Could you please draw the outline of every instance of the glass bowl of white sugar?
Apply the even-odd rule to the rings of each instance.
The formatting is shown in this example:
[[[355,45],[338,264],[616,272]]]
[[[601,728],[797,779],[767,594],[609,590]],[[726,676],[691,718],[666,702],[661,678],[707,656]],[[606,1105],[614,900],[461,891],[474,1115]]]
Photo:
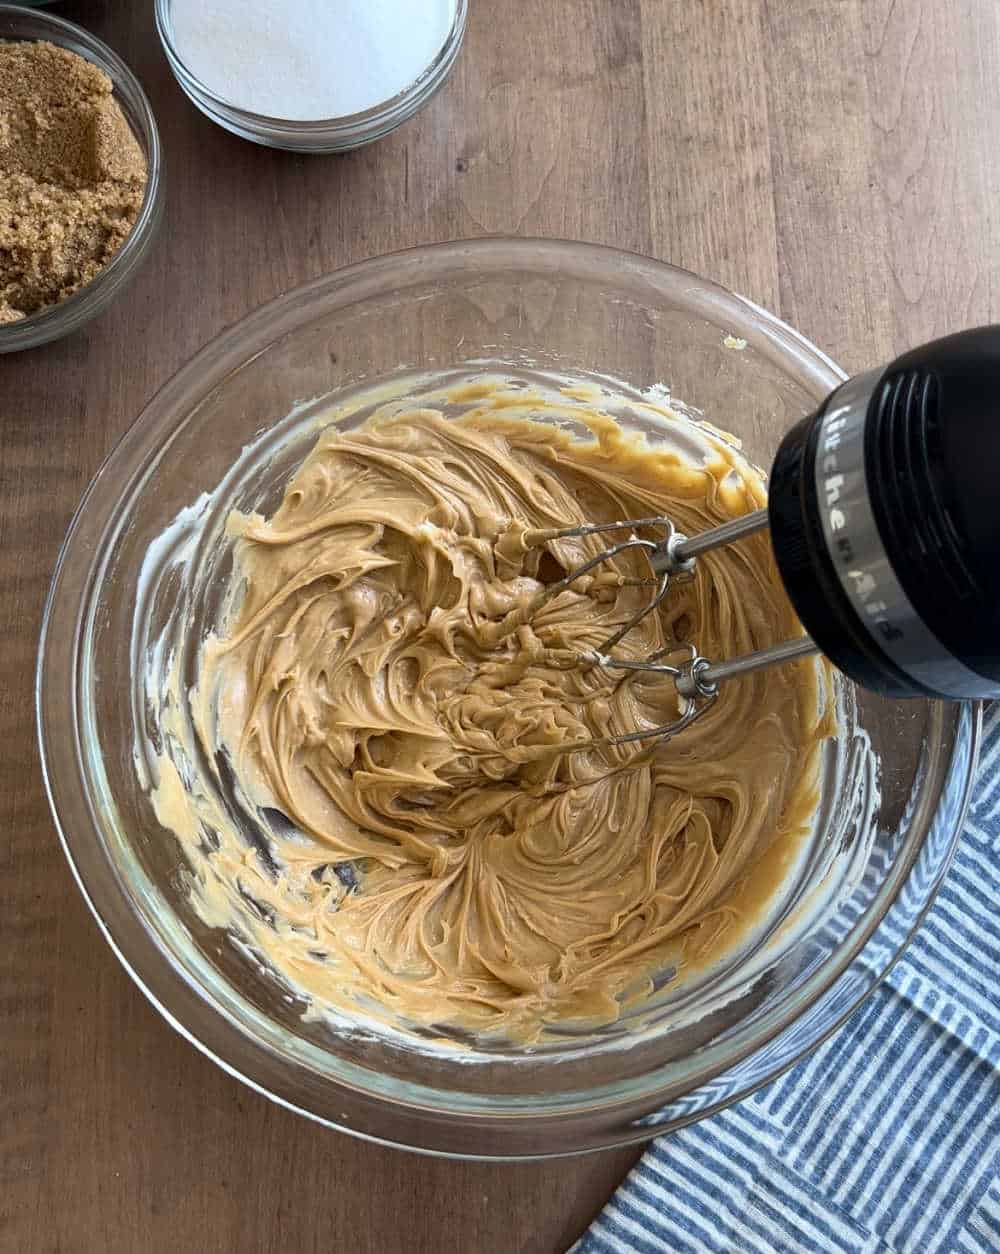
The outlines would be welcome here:
[[[172,71],[185,94],[214,122],[242,137],[270,147],[302,152],[325,153],[351,149],[385,136],[419,111],[444,83],[458,55],[466,27],[468,0],[345,0],[334,6],[326,0],[300,0],[294,5],[275,4],[272,0],[155,0],[157,28]]]

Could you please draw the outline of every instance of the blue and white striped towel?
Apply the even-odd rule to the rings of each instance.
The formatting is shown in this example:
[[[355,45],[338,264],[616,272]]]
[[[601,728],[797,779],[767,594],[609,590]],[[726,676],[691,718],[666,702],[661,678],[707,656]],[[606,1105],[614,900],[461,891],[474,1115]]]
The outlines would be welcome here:
[[[1000,708],[997,702],[987,716],[982,761],[969,818],[939,896],[916,936],[889,976],[837,1035],[779,1079],[738,1105],[653,1143],[575,1248],[573,1254],[727,1254],[738,1251],[874,1254],[998,1254],[1000,1250]]]

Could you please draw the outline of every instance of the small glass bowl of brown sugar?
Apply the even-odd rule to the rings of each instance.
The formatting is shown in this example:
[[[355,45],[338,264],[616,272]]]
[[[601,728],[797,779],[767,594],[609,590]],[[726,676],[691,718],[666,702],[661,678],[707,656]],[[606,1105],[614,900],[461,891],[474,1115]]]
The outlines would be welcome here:
[[[146,257],[162,215],[161,143],[151,107],[136,77],[108,46],[75,24],[38,10],[0,3],[0,353],[32,348],[72,333],[105,309],[130,281]]]

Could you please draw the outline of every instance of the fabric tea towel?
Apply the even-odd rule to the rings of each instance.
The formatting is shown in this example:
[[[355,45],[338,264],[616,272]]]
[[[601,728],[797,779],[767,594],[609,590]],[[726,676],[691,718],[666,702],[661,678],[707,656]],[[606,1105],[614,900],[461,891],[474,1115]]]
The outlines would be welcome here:
[[[889,976],[836,1035],[783,1076],[738,1105],[653,1143],[575,1248],[573,1254],[727,1254],[738,1251],[877,1254],[1000,1254],[1000,703],[994,703],[986,718],[981,763],[968,818],[953,862],[929,915]]]

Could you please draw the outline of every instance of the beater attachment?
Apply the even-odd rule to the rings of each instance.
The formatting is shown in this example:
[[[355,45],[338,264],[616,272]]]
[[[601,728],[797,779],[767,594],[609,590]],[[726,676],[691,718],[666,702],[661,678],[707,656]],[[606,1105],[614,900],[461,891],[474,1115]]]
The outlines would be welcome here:
[[[528,529],[522,540],[527,547],[542,547],[554,540],[578,538],[626,530],[628,538],[603,550],[546,588],[535,608],[558,595],[580,579],[625,552],[637,551],[647,559],[651,572],[650,579],[623,579],[623,583],[653,588],[650,600],[596,649],[578,654],[580,664],[627,672],[654,674],[673,680],[679,700],[680,715],[666,724],[609,738],[607,744],[618,745],[647,740],[667,740],[695,723],[717,699],[720,682],[741,675],[819,652],[811,638],[803,637],[727,661],[713,662],[701,656],[695,645],[669,646],[643,660],[614,657],[610,652],[627,634],[660,606],[675,580],[692,578],[696,570],[696,559],[703,553],[735,542],[768,527],[768,513],[765,508],[690,538],[677,530],[670,517],[662,516],[564,528]],[[661,538],[654,541],[634,534],[639,530],[661,530]]]

